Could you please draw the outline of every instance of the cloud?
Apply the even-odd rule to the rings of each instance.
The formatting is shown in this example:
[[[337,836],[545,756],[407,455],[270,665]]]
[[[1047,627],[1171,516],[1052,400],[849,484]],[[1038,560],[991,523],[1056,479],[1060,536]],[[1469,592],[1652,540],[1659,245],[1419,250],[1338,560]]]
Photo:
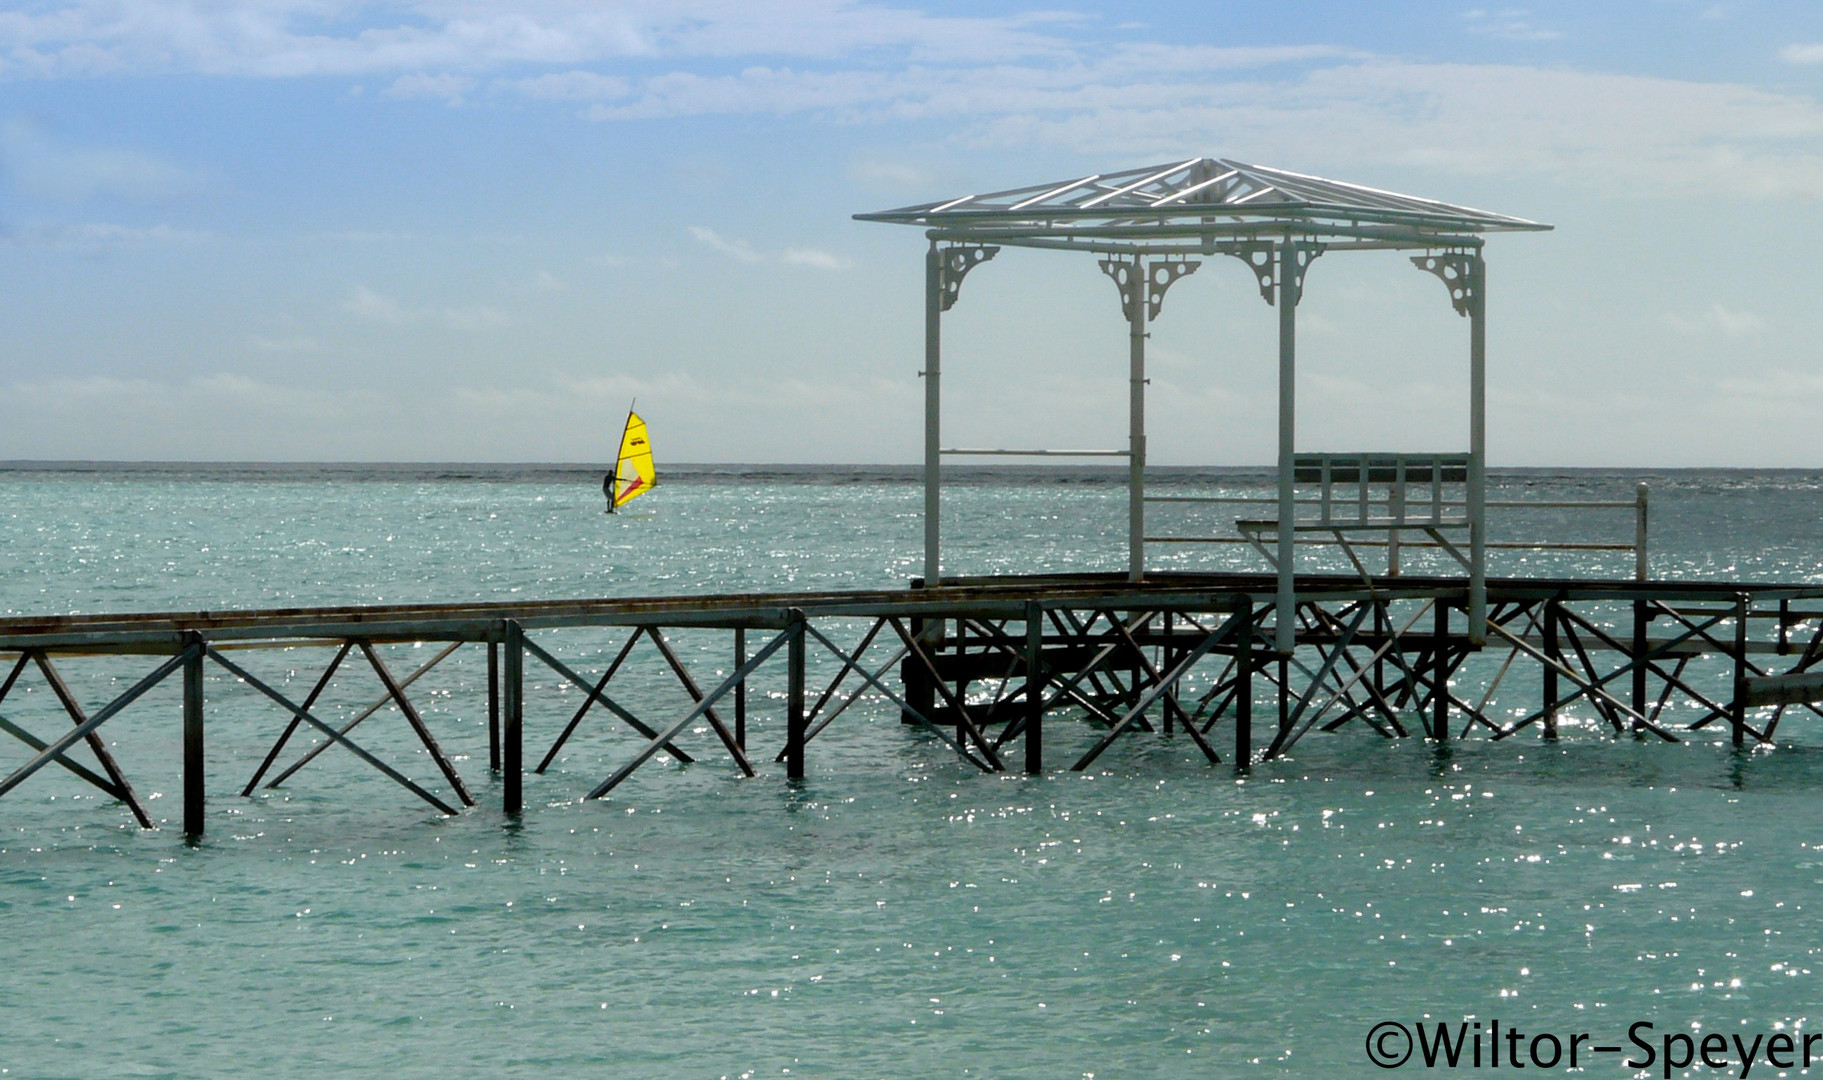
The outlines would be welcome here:
[[[732,240],[725,238],[713,230],[702,226],[690,226],[688,231],[696,241],[721,253],[746,263],[759,263],[763,258],[751,249],[745,240]]]
[[[1076,108],[1022,108],[979,120],[965,135],[978,145],[1063,146],[1084,154],[1162,159],[1195,148],[1257,160],[1306,163],[1305,168],[1344,169],[1363,165],[1417,167],[1449,172],[1545,177],[1602,193],[1692,196],[1724,188],[1735,196],[1823,198],[1823,111],[1813,99],[1738,86],[1520,66],[1355,62],[1319,67],[1290,82],[1154,83],[1072,94]],[[1038,90],[1033,97],[1056,99],[1065,95]]]
[[[321,419],[346,415],[349,402],[377,403],[377,397],[364,391],[330,393],[304,387],[277,385],[234,373],[213,373],[182,382],[97,375],[83,377],[11,383],[7,396],[37,402],[48,412],[84,413],[96,408],[153,415],[178,413],[256,410],[268,414]]]
[[[256,337],[250,340],[252,347],[260,352],[278,354],[293,354],[312,353],[320,350],[321,344],[316,338],[306,335],[294,335],[280,338]]]
[[[847,171],[851,178],[871,187],[882,189],[913,190],[928,188],[934,178],[929,170],[905,162],[873,157],[854,161]]]
[[[735,75],[706,76],[686,71],[674,71],[645,80],[634,100],[617,105],[595,104],[583,116],[596,121],[662,118],[697,115],[788,114],[819,110],[847,113],[859,120],[861,107],[893,104],[921,96],[912,75],[879,71],[811,71],[753,66]]]
[[[264,77],[285,77],[480,69],[507,64],[553,64],[640,54],[648,49],[637,22],[621,12],[586,4],[556,4],[539,11],[472,0],[422,0],[416,3],[323,3],[319,0],[264,0],[258,3],[193,4],[180,0],[141,0],[125,5],[109,0],[67,0],[0,15],[0,76],[47,77],[172,73]]]
[[[818,249],[800,248],[786,248],[779,257],[786,264],[829,270],[847,269],[853,265],[850,261],[832,253]]]
[[[1544,41],[1561,39],[1564,35],[1560,32],[1540,27],[1526,18],[1530,13],[1525,9],[1506,9],[1495,11],[1473,9],[1463,13],[1462,17],[1469,33],[1476,35],[1511,41]]]
[[[121,246],[147,244],[196,244],[208,239],[208,233],[180,229],[164,224],[148,226],[130,226],[100,222],[84,223],[32,223],[11,229],[0,229],[0,241],[23,247],[40,247],[90,253]]]
[[[336,0],[277,0],[199,5],[178,0],[49,0],[0,15],[0,78],[175,72],[271,78],[372,73],[392,76],[392,97],[570,103],[595,122],[720,115],[805,115],[840,124],[937,123],[958,148],[1063,149],[1118,165],[1203,151],[1324,170],[1388,167],[1547,178],[1572,185],[1647,194],[1698,195],[1724,187],[1736,196],[1823,198],[1823,109],[1813,97],[1740,85],[1512,65],[1421,63],[1325,44],[1215,46],[1102,40],[1100,22],[1057,13],[985,17],[938,15],[857,0],[783,0],[763,6],[726,0],[629,0],[610,9],[575,0],[501,6],[477,0]],[[152,159],[99,151],[26,156],[9,170],[65,192],[182,188],[182,174]],[[1462,16],[1467,32],[1538,41],[1558,35],[1521,8],[1475,8]],[[858,179],[909,186],[917,172],[885,162],[854,167]],[[1798,43],[1781,53],[1793,63],[1823,62],[1823,45]]]
[[[1776,368],[1763,371],[1756,377],[1727,377],[1714,380],[1706,389],[1717,400],[1763,419],[1767,409],[1802,417],[1809,423],[1823,403],[1823,376],[1813,372]]]
[[[530,99],[565,101],[594,101],[618,99],[628,96],[632,91],[631,83],[625,78],[583,70],[574,70],[528,78],[496,80],[492,85],[496,91],[511,93]]]
[[[753,264],[775,261],[785,265],[824,270],[841,270],[853,267],[852,261],[829,251],[805,247],[786,247],[776,257],[754,251],[745,239],[730,239],[705,226],[690,226],[688,231],[696,241],[742,263]]]
[[[182,73],[262,77],[279,77],[488,70],[515,65],[571,65],[653,55],[708,57],[767,55],[829,58],[887,49],[920,61],[983,62],[1046,54],[1064,47],[1041,28],[1070,21],[1064,16],[942,17],[903,8],[844,0],[780,0],[762,5],[724,0],[633,0],[610,7],[582,1],[503,5],[484,0],[406,0],[396,3],[295,0],[200,4],[178,0],[53,0],[0,14],[0,78]]]
[[[1247,50],[1151,44],[1012,63],[944,67],[848,67],[832,70],[756,65],[729,74],[674,70],[643,79],[625,98],[593,103],[583,115],[599,122],[702,115],[811,114],[842,124],[945,123],[960,148],[1026,149],[1053,147],[1122,165],[1201,152],[1318,169],[1388,166],[1485,175],[1506,173],[1610,191],[1688,196],[1724,187],[1738,195],[1770,198],[1823,197],[1823,109],[1813,97],[1740,85],[1503,64],[1414,63],[1321,46]],[[910,170],[864,164],[853,167],[857,179],[911,180]]]
[[[600,432],[602,416],[624,415],[627,401],[638,398],[641,414],[653,423],[662,462],[685,461],[733,461],[878,460],[882,431],[903,446],[915,445],[915,386],[909,378],[885,379],[845,370],[822,378],[789,377],[754,365],[741,375],[697,370],[681,365],[653,365],[646,374],[532,376],[514,383],[458,384],[430,399],[464,446],[445,455],[465,460],[494,455],[509,460],[585,460],[610,451]],[[805,425],[816,427],[816,445],[804,442]]]
[[[442,100],[452,105],[461,104],[464,95],[475,85],[475,80],[469,77],[451,74],[430,75],[419,73],[400,76],[381,96],[401,100],[426,99]]]
[[[1175,100],[1183,91],[1181,83],[1223,79],[1234,72],[1316,62],[1366,58],[1366,54],[1324,45],[1272,47],[1218,47],[1139,43],[1079,54],[1059,52],[1028,64],[1000,63],[973,65],[823,68],[753,65],[727,75],[674,70],[647,78],[630,99],[613,105],[596,104],[583,115],[597,121],[719,114],[785,114],[822,111],[848,122],[938,118],[1001,113],[1025,109],[1070,110],[1142,87],[1162,101]]]
[[[437,308],[433,307],[413,308],[363,285],[357,287],[353,295],[343,305],[345,312],[365,321],[392,326],[403,326],[418,323],[432,323],[455,330],[469,332],[497,329],[510,325],[512,320],[498,309],[485,305]]]
[[[326,444],[347,458],[398,456],[389,431],[402,406],[367,388],[334,389],[269,382],[231,371],[216,372],[189,379],[124,378],[106,375],[30,380],[0,384],[0,457],[41,459],[190,460],[320,460]]]
[[[108,198],[144,203],[161,202],[199,190],[202,185],[196,176],[154,156],[124,149],[66,146],[26,121],[15,119],[0,126],[0,170],[24,191],[39,197],[71,202]]]
[[[358,286],[353,296],[344,303],[344,310],[367,321],[398,325],[411,321],[412,317],[397,301],[376,292],[365,286]]]
[[[1738,311],[1730,309],[1719,303],[1714,303],[1708,309],[1694,314],[1673,312],[1666,315],[1666,322],[1674,331],[1686,335],[1719,333],[1733,338],[1756,334],[1765,329],[1765,323],[1758,315],[1750,311]]]

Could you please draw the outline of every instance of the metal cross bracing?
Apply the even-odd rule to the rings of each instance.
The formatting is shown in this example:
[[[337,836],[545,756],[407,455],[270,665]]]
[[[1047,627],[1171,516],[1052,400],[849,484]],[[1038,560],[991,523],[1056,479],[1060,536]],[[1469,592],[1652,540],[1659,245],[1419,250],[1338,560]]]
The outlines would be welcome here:
[[[944,581],[941,527],[942,466],[945,457],[1125,458],[1128,472],[1128,578],[1136,583],[1146,577],[1146,341],[1171,284],[1199,269],[1199,256],[1225,255],[1243,260],[1278,319],[1277,517],[1247,522],[1243,530],[1273,563],[1277,580],[1273,644],[1281,654],[1294,651],[1298,629],[1294,549],[1297,537],[1296,313],[1312,261],[1326,252],[1356,249],[1415,251],[1411,263],[1445,283],[1454,310],[1469,321],[1469,401],[1467,449],[1455,455],[1464,490],[1457,536],[1445,539],[1441,521],[1430,525],[1431,540],[1461,557],[1468,592],[1469,636],[1478,644],[1484,639],[1486,607],[1485,234],[1548,230],[1551,226],[1515,217],[1228,159],[1197,158],[854,215],[859,220],[921,226],[927,235],[925,311],[924,580]],[[1093,252],[1116,285],[1128,329],[1129,433],[1124,449],[1054,449],[943,446],[942,433],[942,318],[958,301],[964,277],[1005,246]],[[1357,523],[1356,531],[1379,531],[1396,552],[1403,520]]]
[[[810,753],[864,697],[891,709],[972,771],[1087,769],[1114,759],[1132,738],[1179,740],[1193,759],[1247,769],[1290,753],[1309,733],[1345,730],[1431,742],[1597,734],[1674,741],[1723,733],[1733,746],[1771,745],[1786,714],[1823,712],[1823,587],[1698,582],[1490,580],[1485,643],[1468,634],[1470,595],[1459,578],[1299,575],[1294,650],[1279,650],[1276,576],[1263,574],[1156,574],[1136,585],[1119,574],[966,579],[911,590],[0,620],[0,727],[30,754],[0,782],[2,796],[53,764],[119,803],[144,827],[155,821],[103,734],[123,714],[160,716],[158,686],[177,682],[186,833],[205,829],[205,716],[232,696],[269,703],[267,712],[235,711],[232,724],[268,726],[270,743],[232,790],[311,783],[307,765],[343,750],[443,815],[476,805],[446,714],[487,717],[488,759],[506,814],[523,812],[526,781],[589,744],[556,784],[606,753],[613,764],[576,794],[603,798],[658,755],[682,764],[725,756],[744,777],[782,763],[786,778],[804,778]],[[428,713],[414,700],[462,650],[485,650],[486,692]],[[779,705],[751,711],[746,690],[756,678],[773,687],[783,674]],[[653,704],[654,678],[675,685],[678,704]],[[406,671],[398,647],[420,642],[426,657]],[[331,686],[351,703],[325,708]],[[771,740],[763,756],[750,745],[756,735]],[[399,739],[418,763],[399,763]],[[319,741],[299,751],[300,731]]]

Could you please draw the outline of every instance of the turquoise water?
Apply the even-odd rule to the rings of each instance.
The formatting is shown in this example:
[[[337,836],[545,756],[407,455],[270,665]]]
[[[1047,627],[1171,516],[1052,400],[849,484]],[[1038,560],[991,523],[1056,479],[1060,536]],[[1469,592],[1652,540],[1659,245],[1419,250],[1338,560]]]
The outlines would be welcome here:
[[[1718,744],[1617,742],[1573,726],[1559,743],[1463,741],[1444,754],[1354,731],[1312,739],[1242,781],[1180,740],[1128,739],[1085,774],[983,777],[867,699],[811,746],[807,781],[792,786],[772,764],[748,781],[696,731],[692,767],[655,760],[604,802],[579,799],[638,743],[594,714],[549,773],[528,778],[524,819],[504,821],[487,769],[482,655],[467,649],[424,677],[412,693],[482,805],[446,820],[347,754],[328,753],[279,790],[237,796],[284,717],[211,672],[208,839],[191,847],[177,834],[177,701],[163,688],[102,730],[165,829],[139,831],[123,808],[47,771],[0,801],[1,1076],[447,1075],[1168,1077],[1374,1075],[1362,1039],[1378,1020],[1473,1019],[1627,1046],[1627,1028],[1747,1035],[1814,1029],[1823,901],[1823,728],[1788,716],[1780,749],[1739,755]],[[706,473],[658,491],[627,517],[603,517],[591,476],[557,470],[140,472],[0,472],[0,611],[29,613],[893,585],[916,571],[920,492],[899,473]],[[1823,580],[1823,479],[1813,474],[1686,473],[1653,475],[1655,569],[1670,576]],[[1057,483],[1020,474],[979,477],[952,490],[952,564],[961,571],[1119,569],[1125,492],[1086,473]],[[1496,497],[1630,498],[1636,475],[1503,476]],[[360,729],[364,743],[437,791],[436,773],[396,712],[382,711]],[[530,677],[527,756],[537,757],[578,702],[541,670]],[[616,684],[637,709],[661,714],[688,701],[643,650]],[[61,666],[91,706],[147,669],[145,662],[70,659]],[[307,688],[328,655],[302,649],[241,655],[255,672]],[[29,675],[0,711],[42,734],[68,723]],[[752,746],[777,748],[780,672],[756,680]],[[541,634],[553,651],[597,670],[620,633]],[[1631,516],[1565,524],[1541,511],[1512,521],[1514,531],[1574,526],[1580,538],[1626,538]],[[326,694],[324,713],[352,717],[379,689],[352,669]],[[676,635],[697,673],[728,669],[727,638]],[[1094,734],[1047,724],[1057,761]],[[395,671],[415,666],[431,646],[388,650]],[[1625,573],[1620,554],[1558,566]],[[1188,475],[1168,482],[1203,491],[1238,481]],[[1226,548],[1177,557],[1242,566]],[[1585,1071],[1632,1075],[1612,1053]]]

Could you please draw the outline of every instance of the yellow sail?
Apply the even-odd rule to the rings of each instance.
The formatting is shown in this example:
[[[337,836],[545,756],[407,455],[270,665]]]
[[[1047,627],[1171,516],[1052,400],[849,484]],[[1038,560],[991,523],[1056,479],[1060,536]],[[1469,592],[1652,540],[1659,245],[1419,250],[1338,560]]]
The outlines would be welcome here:
[[[654,465],[645,422],[637,414],[629,412],[614,474],[616,480],[613,498],[613,508],[619,508],[656,485]]]

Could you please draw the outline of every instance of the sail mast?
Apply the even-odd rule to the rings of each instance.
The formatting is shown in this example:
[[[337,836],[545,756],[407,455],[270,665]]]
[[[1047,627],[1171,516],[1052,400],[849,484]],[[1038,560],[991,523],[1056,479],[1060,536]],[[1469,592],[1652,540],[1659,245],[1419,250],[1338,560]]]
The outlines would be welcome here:
[[[632,475],[624,477],[624,486],[619,486],[611,498],[615,506],[623,505],[649,490],[657,482],[646,424],[631,407],[616,464],[617,484],[621,469],[629,469]]]
[[[627,433],[633,423],[635,399],[630,404],[626,420],[623,426],[623,434],[618,446],[616,460],[604,486],[608,502],[607,513],[614,513],[617,509],[621,476],[621,467],[624,461],[627,441]]]

